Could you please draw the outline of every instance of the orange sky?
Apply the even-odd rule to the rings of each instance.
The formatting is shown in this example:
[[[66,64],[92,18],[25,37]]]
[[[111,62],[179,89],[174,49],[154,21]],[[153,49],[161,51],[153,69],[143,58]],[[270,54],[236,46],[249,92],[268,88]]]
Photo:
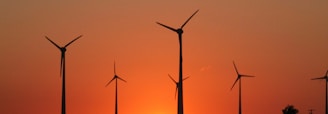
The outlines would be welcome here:
[[[125,79],[127,83],[119,82],[119,114],[174,114],[177,110],[177,104],[174,98],[175,86],[167,75],[168,73],[178,80],[178,39],[176,34],[156,24],[156,21],[178,28],[195,10],[201,9],[184,28],[183,42],[184,70],[183,74],[190,77],[184,84],[184,106],[185,114],[238,114],[238,88],[230,89],[236,77],[232,63],[234,59],[241,73],[255,75],[256,78],[243,78],[243,114],[279,114],[286,105],[291,104],[298,108],[301,114],[307,114],[309,109],[315,109],[315,113],[324,113],[324,81],[310,81],[311,78],[323,76],[328,67],[328,55],[327,51],[328,33],[328,2],[324,0],[267,0],[227,1],[211,0],[200,1],[192,0],[137,0],[122,0],[118,1],[102,0],[63,0],[55,1],[33,0],[1,0],[0,5],[0,90],[0,114],[60,114],[61,103],[60,51],[44,38],[45,34],[60,45],[64,45],[81,34],[85,35],[68,47],[66,55],[67,107],[67,114],[107,114],[114,113],[114,84],[105,88],[105,84],[113,77],[113,61],[116,60],[118,75]]]

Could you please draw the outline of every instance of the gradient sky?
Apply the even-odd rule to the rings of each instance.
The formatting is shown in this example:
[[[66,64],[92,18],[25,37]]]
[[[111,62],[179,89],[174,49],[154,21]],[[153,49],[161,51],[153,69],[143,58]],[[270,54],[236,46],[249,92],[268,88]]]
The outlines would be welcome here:
[[[61,46],[82,34],[84,36],[68,47],[66,54],[67,114],[109,114],[114,113],[114,84],[105,87],[106,83],[113,77],[113,63],[116,59],[117,74],[128,82],[119,82],[119,114],[174,114],[177,110],[177,102],[174,98],[175,86],[167,75],[170,74],[178,80],[178,39],[176,34],[156,24],[156,20],[172,27],[178,27],[196,10],[201,9],[185,27],[183,37],[184,75],[191,77],[184,82],[184,106],[185,114],[238,114],[238,88],[230,89],[236,77],[232,62],[234,60],[241,73],[257,76],[253,78],[243,78],[243,114],[279,114],[283,108],[289,104],[294,105],[303,114],[307,114],[309,109],[315,109],[315,113],[324,113],[325,87],[324,81],[310,81],[311,78],[323,76],[328,68],[328,55],[327,51],[328,33],[328,0],[254,0],[241,1],[221,0],[93,0],[58,0],[54,1],[44,0],[0,0],[0,114],[59,114],[61,109],[60,51],[43,37],[46,35]]]

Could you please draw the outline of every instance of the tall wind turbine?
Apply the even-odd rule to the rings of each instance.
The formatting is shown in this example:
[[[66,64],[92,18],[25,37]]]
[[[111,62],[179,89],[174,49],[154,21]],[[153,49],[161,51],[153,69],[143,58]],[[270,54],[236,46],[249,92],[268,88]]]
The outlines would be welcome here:
[[[241,78],[244,77],[256,77],[254,76],[247,75],[241,74],[239,73],[236,66],[234,60],[233,63],[235,70],[237,74],[237,78],[234,83],[231,89],[231,91],[239,79],[239,114],[242,114],[241,99]]]
[[[324,79],[326,82],[326,90],[325,88],[326,92],[326,96],[325,103],[326,103],[325,106],[326,104],[325,108],[326,106],[325,110],[326,114],[328,114],[327,109],[328,109],[327,100],[327,90],[328,76],[328,71],[327,69],[325,76],[317,78],[313,78],[312,80],[320,80]]]
[[[66,47],[68,46],[81,37],[83,36],[81,35],[79,36],[67,44],[63,47],[58,46],[56,43],[51,40],[46,36],[45,35],[46,39],[47,39],[61,51],[61,60],[60,69],[60,73],[62,77],[62,101],[61,114],[66,114],[66,97],[65,90],[66,92],[65,87],[65,57]]]
[[[168,74],[169,77],[176,85],[175,97],[176,99],[176,96],[178,88],[179,82],[176,81]],[[183,81],[189,78],[190,77],[187,77],[183,79]]]
[[[179,60],[179,82],[181,83],[178,83],[178,112],[176,113],[181,114],[183,114],[183,87],[182,68],[182,40],[183,28],[190,20],[199,10],[198,10],[192,14],[185,22],[180,28],[176,29],[175,29],[171,27],[158,22],[156,23],[170,30],[172,30],[172,31],[177,33],[178,34],[179,42],[180,51]]]
[[[115,61],[114,63],[114,77],[106,84],[106,88],[114,79],[115,81],[115,114],[118,114],[118,105],[117,92],[118,94],[117,90],[118,91],[117,81],[118,79],[124,82],[128,82],[127,81],[123,79],[116,74],[116,70]]]

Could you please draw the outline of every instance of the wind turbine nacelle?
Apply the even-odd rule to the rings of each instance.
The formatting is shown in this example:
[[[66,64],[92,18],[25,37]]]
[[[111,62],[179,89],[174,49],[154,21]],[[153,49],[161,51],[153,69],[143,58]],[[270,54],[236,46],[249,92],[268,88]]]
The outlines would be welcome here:
[[[180,28],[175,31],[179,34],[182,34],[183,32],[184,31]]]
[[[66,52],[66,48],[65,47],[61,47],[60,49],[62,52]]]

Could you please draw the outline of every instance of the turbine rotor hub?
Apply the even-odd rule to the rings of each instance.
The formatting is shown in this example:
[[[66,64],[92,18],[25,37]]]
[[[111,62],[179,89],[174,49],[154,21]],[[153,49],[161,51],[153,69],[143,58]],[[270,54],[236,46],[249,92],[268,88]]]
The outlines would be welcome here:
[[[63,52],[66,52],[66,48],[64,47],[63,47],[59,49]]]
[[[180,28],[176,30],[178,31],[177,32],[178,34],[182,34],[183,32],[184,31]]]

